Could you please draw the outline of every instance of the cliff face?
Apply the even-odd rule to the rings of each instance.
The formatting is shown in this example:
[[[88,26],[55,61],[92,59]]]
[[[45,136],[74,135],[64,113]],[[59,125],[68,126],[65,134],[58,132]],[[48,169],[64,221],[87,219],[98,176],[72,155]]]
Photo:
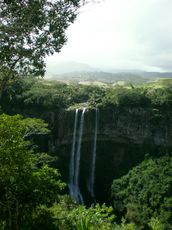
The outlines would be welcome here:
[[[143,160],[147,154],[152,155],[162,154],[172,149],[172,110],[146,110],[142,108],[108,108],[99,110],[98,117],[97,144],[95,172],[95,193],[97,201],[107,201],[110,194],[110,187],[113,179],[121,176],[128,172],[128,170]],[[42,150],[51,152],[58,157],[56,165],[60,170],[64,181],[69,182],[69,168],[72,145],[74,124],[75,114],[75,110],[56,110],[58,111],[34,112],[25,111],[25,115],[34,116],[42,118],[48,122],[51,130],[51,134],[48,138],[43,136],[39,141],[42,147]],[[91,160],[94,142],[95,124],[95,110],[87,109],[85,115],[83,134],[82,139],[81,152],[80,167],[79,182],[80,188],[86,202],[87,203],[91,202],[87,187],[91,168]],[[79,135],[78,128],[76,134]]]
[[[172,146],[172,115],[172,111],[167,111],[165,112],[157,110],[145,110],[141,108],[137,108],[130,109],[125,108],[121,109],[107,110],[102,111],[102,118],[100,118],[100,133],[103,139],[109,139],[121,143],[128,143],[130,142],[136,144],[150,144],[158,146]]]
[[[128,143],[137,144],[149,144],[157,146],[164,146],[168,147],[172,146],[172,111],[157,111],[145,110],[141,108],[132,108],[134,109],[125,108],[121,109],[117,108],[115,109],[105,109],[99,111],[98,132],[98,141],[113,141],[119,143],[130,144]],[[53,133],[56,137],[57,144],[70,144],[72,140],[73,132],[74,119],[75,111],[60,111],[48,115],[48,119],[46,118],[50,124]],[[95,112],[94,110],[87,110],[85,116],[85,120],[83,142],[87,141],[91,141],[94,132]]]
[[[152,155],[167,151],[167,149],[172,149],[172,111],[146,110],[139,108],[111,108],[99,110],[98,119],[96,167],[95,172],[95,191],[97,200],[101,201],[105,201],[109,193],[110,186],[113,179],[125,174],[131,168],[143,160],[146,154]],[[69,164],[72,145],[74,124],[75,110],[63,111],[65,110],[49,113],[45,113],[42,117],[49,122],[52,131],[52,135],[47,144],[49,150],[59,157],[57,164],[57,166],[62,173],[63,178],[67,183],[69,180]],[[87,185],[91,168],[91,158],[94,140],[95,118],[95,110],[87,110],[85,114],[85,118],[81,150],[80,173],[80,185],[82,194],[85,196],[85,200],[90,200],[89,196],[87,193]],[[76,135],[79,135],[78,130]]]

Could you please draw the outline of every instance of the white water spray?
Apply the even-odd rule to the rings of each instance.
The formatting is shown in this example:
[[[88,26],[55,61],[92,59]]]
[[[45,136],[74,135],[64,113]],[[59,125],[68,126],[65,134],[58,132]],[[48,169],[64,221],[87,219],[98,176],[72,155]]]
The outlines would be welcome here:
[[[88,181],[88,185],[87,187],[89,192],[94,200],[95,200],[94,188],[95,176],[95,172],[96,160],[96,156],[97,142],[97,138],[98,122],[98,109],[96,109],[95,112],[95,122],[94,137],[93,150],[92,152],[91,165],[90,180]]]
[[[83,203],[83,198],[79,188],[79,179],[80,165],[81,149],[83,132],[84,122],[84,116],[86,109],[85,107],[82,111],[82,112],[79,125],[79,130],[78,139],[77,137],[77,133],[78,115],[78,110],[76,110],[75,115],[74,127],[73,138],[72,149],[71,153],[70,170],[70,180],[69,184],[70,194],[78,203]]]
[[[75,155],[76,139],[77,124],[78,122],[78,109],[76,109],[75,114],[74,128],[73,135],[72,147],[71,154],[70,164],[69,175],[70,179],[69,177],[69,184],[70,194],[73,198],[74,197],[75,191],[74,181],[75,165]]]

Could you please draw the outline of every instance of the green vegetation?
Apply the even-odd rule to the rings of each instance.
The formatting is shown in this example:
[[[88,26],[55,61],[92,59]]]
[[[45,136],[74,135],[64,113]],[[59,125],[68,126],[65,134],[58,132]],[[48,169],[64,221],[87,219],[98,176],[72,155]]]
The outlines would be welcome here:
[[[60,229],[67,230],[71,229],[84,230],[135,230],[144,226],[149,226],[149,229],[156,230],[170,229],[171,223],[171,211],[172,206],[171,201],[171,191],[172,181],[171,177],[172,163],[172,159],[169,155],[156,159],[147,159],[123,177],[114,181],[112,188],[114,210],[104,204],[102,205],[97,204],[89,208],[77,204],[68,196],[61,196],[60,194],[65,185],[59,178],[60,174],[57,170],[49,166],[49,162],[53,160],[53,158],[44,153],[37,153],[33,148],[33,144],[31,141],[33,135],[48,133],[47,124],[38,119],[28,118],[24,118],[19,115],[12,116],[1,114],[0,117],[0,189],[0,208],[1,212],[0,217],[0,229],[9,229],[14,230],[21,229],[28,230],[45,229],[56,230]],[[119,224],[120,218],[114,215],[114,212],[118,214],[124,215],[126,219],[122,218]]]
[[[0,195],[0,208],[1,212],[0,217],[0,222],[4,229],[25,229],[25,226],[30,224],[32,212],[40,205],[50,205],[58,201],[59,192],[65,186],[59,179],[59,174],[57,170],[49,167],[44,159],[46,159],[45,154],[41,157],[41,154],[34,153],[31,143],[28,138],[37,134],[46,134],[48,131],[47,126],[43,121],[36,119],[24,118],[18,115],[10,116],[3,114],[0,117]]]
[[[65,32],[71,23],[73,23],[77,15],[78,8],[85,4],[85,0],[60,0],[50,1],[46,0],[42,1],[36,0],[32,1],[20,0],[11,1],[7,0],[8,1],[0,1],[0,7],[1,11],[0,18],[0,90],[0,98],[4,96],[4,91],[11,82],[15,81],[18,77],[32,75],[37,76],[43,76],[45,72],[45,63],[44,59],[47,55],[51,55],[55,52],[59,52],[67,40]]]
[[[27,76],[23,81],[21,78],[17,79],[14,83],[8,86],[4,92],[4,96],[1,100],[1,104],[5,106],[9,105],[11,108],[11,105],[16,107],[25,108],[51,109],[52,110],[59,108],[68,108],[72,106],[77,108],[77,104],[85,103],[89,107],[97,107],[101,108],[112,107],[141,107],[147,109],[161,109],[171,108],[172,104],[172,92],[171,88],[172,80],[168,79],[158,81],[153,83],[135,87],[132,84],[130,87],[114,86],[104,87],[89,85],[68,84],[62,83],[56,81],[36,80]]]
[[[113,208],[98,204],[89,208],[81,205],[77,205],[70,197],[60,195],[64,185],[59,178],[60,175],[58,171],[50,166],[49,162],[54,160],[52,157],[44,153],[36,153],[34,145],[31,141],[33,136],[40,134],[44,135],[48,133],[47,125],[42,121],[38,119],[24,118],[20,115],[10,116],[3,114],[0,117],[0,208],[1,212],[0,219],[0,223],[1,229],[22,229],[26,230],[35,229],[65,229],[92,230],[97,229],[108,230],[112,229],[117,230],[127,230],[144,229],[161,230],[170,229],[172,208],[171,190],[172,182],[171,176],[172,166],[172,158],[168,156],[147,159],[130,171],[124,176],[118,179],[114,180],[112,187],[112,196]],[[96,86],[87,86],[69,85],[62,83],[40,80],[36,80],[27,76],[24,80],[18,79],[7,87],[3,98],[1,100],[2,109],[9,106],[22,108],[49,110],[68,108],[72,106],[77,106],[81,103],[87,103],[88,106],[102,108],[111,107],[126,108],[140,107],[151,110],[155,115],[156,120],[161,118],[161,109],[170,107],[171,99],[170,80],[166,85],[166,80],[138,87],[131,86],[127,87],[112,86],[107,88]]]
[[[96,229],[96,226],[101,226],[102,229],[133,229],[145,226],[154,229],[168,229],[171,223],[171,217],[170,213],[171,207],[171,180],[169,176],[171,171],[171,157],[164,157],[157,159],[148,159],[128,173],[127,175],[114,181],[112,188],[114,209],[117,214],[119,223],[121,215],[125,217],[127,222],[123,221],[121,224],[117,225],[113,218],[109,221],[108,215],[102,216],[102,213],[108,213],[110,209],[105,206],[96,206],[88,209],[83,206],[78,206],[69,199],[59,198],[60,189],[63,187],[63,183],[58,179],[59,175],[56,170],[47,165],[46,160],[52,161],[48,155],[35,153],[31,148],[32,144],[29,140],[32,135],[43,134],[48,133],[47,126],[40,120],[29,118],[25,119],[18,115],[11,117],[4,114],[0,116],[0,153],[1,161],[0,165],[1,179],[1,198],[0,202],[1,212],[1,222],[4,228],[18,228],[29,229],[28,225],[34,229],[39,229],[38,226],[52,226],[52,229]],[[23,109],[28,108],[32,110],[42,110],[69,109],[71,106],[76,107],[83,103],[90,107],[97,107],[104,109],[110,107],[125,108],[142,108],[150,110],[154,114],[155,122],[161,118],[163,114],[161,110],[171,108],[172,99],[171,80],[167,79],[135,87],[131,84],[130,87],[112,86],[107,87],[78,85],[78,84],[69,85],[53,81],[47,81],[33,78],[28,76],[24,78],[17,78],[8,86],[4,92],[4,96],[1,100],[2,109],[11,108],[18,108]]]
[[[53,110],[59,108],[67,108],[70,106],[81,103],[86,103],[95,104],[100,100],[100,96],[104,95],[105,89],[95,86],[87,86],[69,85],[55,81],[35,80],[32,78],[26,77],[24,80],[20,79],[16,80],[14,84],[10,85],[4,92],[4,96],[1,100],[1,104],[5,106],[8,105],[17,107],[18,106],[24,108],[52,109]]]
[[[15,1],[1,1],[0,5],[1,11],[0,20],[1,18],[1,48],[0,46],[1,71],[9,71],[12,73],[28,74],[29,73],[36,75],[36,76],[43,75],[45,71],[44,57],[60,50],[66,41],[65,31],[69,25],[73,22],[76,16],[76,11],[82,1],[66,1],[62,0],[49,2],[50,1],[33,1],[17,0]]]
[[[85,230],[134,230],[138,229],[167,230],[172,228],[172,180],[171,176],[172,168],[172,157],[168,155],[144,160],[141,164],[129,171],[127,175],[114,180],[112,187],[112,200],[114,208],[110,206],[96,204],[90,207],[77,204],[67,195],[62,194],[65,184],[61,180],[59,171],[51,166],[55,158],[45,153],[38,152],[33,140],[38,135],[46,135],[50,132],[43,120],[32,118],[25,118],[20,115],[9,116],[3,113],[0,116],[0,230],[7,230]],[[35,77],[43,76],[45,71],[44,57],[48,55],[59,52],[66,41],[65,31],[76,17],[78,8],[87,1],[81,0],[35,1],[18,0],[0,1],[0,37],[1,41],[0,54],[0,100],[1,112],[7,111],[11,113],[27,109],[43,111],[61,109],[66,109],[78,107],[82,104],[92,108],[97,107],[105,109],[110,107],[121,108],[140,108],[149,109],[154,115],[154,122],[160,120],[165,109],[171,109],[172,103],[172,79],[166,79],[151,83],[134,86],[133,82],[145,82],[144,78],[138,79],[136,75],[125,76],[121,75],[122,79],[127,79],[127,83],[122,86],[120,84],[104,86],[69,84],[59,83],[55,81],[45,81]],[[108,82],[114,77],[110,74]],[[105,73],[99,73],[101,79]]]
[[[111,229],[132,229],[121,227],[114,222],[114,216],[112,207],[108,207],[104,205],[101,206],[97,204],[95,207],[87,208],[76,204],[67,196],[60,196],[60,192],[64,187],[64,185],[59,178],[60,175],[57,170],[48,166],[47,161],[51,159],[43,154],[34,152],[31,141],[29,141],[29,137],[40,133],[45,134],[48,132],[46,123],[38,119],[23,118],[23,117],[19,115],[11,116],[3,114],[0,117],[0,195],[0,208],[1,212],[0,217],[0,229],[9,229],[13,230],[22,229],[30,230],[37,229],[50,229],[54,230],[63,229],[79,229],[88,230],[95,229],[102,229],[106,230]]]
[[[172,168],[172,157],[168,156],[163,156],[163,157],[144,160],[141,164],[132,169],[128,174],[114,181],[112,187],[113,205],[116,211],[120,212],[121,214],[125,216],[128,221],[132,221],[141,228],[146,225],[150,222],[149,226],[153,227],[154,225],[154,229],[170,229],[172,222],[172,201],[171,197],[172,193],[172,180],[171,176]],[[156,227],[155,226],[159,225],[164,227],[160,228]]]

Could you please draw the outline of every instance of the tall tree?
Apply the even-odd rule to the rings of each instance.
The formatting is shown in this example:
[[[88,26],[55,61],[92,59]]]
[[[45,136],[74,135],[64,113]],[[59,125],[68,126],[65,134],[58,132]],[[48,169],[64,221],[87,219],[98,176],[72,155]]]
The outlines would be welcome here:
[[[25,73],[30,73],[34,75],[44,75],[45,70],[44,56],[53,54],[55,52],[59,52],[66,41],[65,31],[71,23],[73,23],[77,14],[77,10],[80,6],[89,2],[88,0],[4,0],[0,2],[0,44],[1,42],[0,51],[0,70],[5,72],[12,71],[27,74]]]
[[[49,167],[44,161],[53,160],[48,155],[35,153],[31,148],[31,142],[26,140],[29,136],[39,134],[45,134],[48,132],[46,123],[38,119],[24,118],[20,115],[10,116],[3,114],[0,117],[0,230],[3,225],[7,229],[11,229],[15,230],[20,229],[30,229],[25,227],[30,220],[33,212],[38,205],[52,205],[53,203],[58,201],[58,197],[60,190],[65,186],[59,179],[59,174],[57,170]]]
[[[65,31],[69,25],[73,22],[76,17],[78,7],[80,6],[81,1],[77,0],[53,0],[55,1],[47,0],[5,0],[0,2],[0,40],[1,44],[0,49],[0,66],[2,71],[13,71],[19,73],[30,73],[36,75],[43,75],[45,71],[44,57],[60,50],[66,41]]]
[[[44,59],[46,55],[51,55],[55,52],[59,52],[67,40],[65,32],[69,25],[74,22],[77,15],[78,9],[80,7],[84,4],[91,2],[97,2],[97,0],[2,0],[0,3],[0,100],[2,97],[3,93],[7,86],[17,78],[18,74],[22,75],[31,74],[37,76],[43,76],[45,72],[45,64]]]

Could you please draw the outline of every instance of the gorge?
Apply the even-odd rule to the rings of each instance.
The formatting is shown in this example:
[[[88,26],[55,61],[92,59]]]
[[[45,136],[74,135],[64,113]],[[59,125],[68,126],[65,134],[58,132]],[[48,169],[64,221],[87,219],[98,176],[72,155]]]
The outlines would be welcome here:
[[[140,108],[109,108],[101,109],[87,108],[82,108],[67,110],[48,111],[40,114],[38,111],[33,115],[42,118],[48,122],[51,130],[51,136],[38,139],[42,149],[47,151],[58,157],[55,167],[59,168],[63,179],[69,186],[69,190],[66,189],[78,202],[90,205],[96,201],[101,202],[110,202],[110,189],[113,179],[118,178],[124,175],[131,169],[138,164],[149,155],[159,155],[172,149],[172,114],[171,110],[156,110]],[[29,111],[24,111],[29,115]]]
[[[77,201],[90,205],[96,201],[100,203],[107,202],[111,202],[111,189],[112,181],[128,173],[128,171],[148,157],[164,155],[171,152],[172,148],[172,122],[171,99],[171,80],[158,81],[141,87],[131,88],[117,86],[106,88],[95,86],[85,86],[69,85],[53,82],[42,82],[26,83],[23,87],[28,89],[20,95],[22,89],[18,88],[19,92],[14,95],[13,100],[6,96],[2,102],[3,111],[9,114],[21,114],[25,117],[34,117],[43,119],[49,124],[50,134],[33,136],[41,152],[47,152],[58,158],[52,165],[59,170],[62,176],[62,180],[67,184],[65,192],[72,195]]]
[[[24,88],[22,95],[21,88],[17,85],[18,93],[12,97],[3,97],[1,103],[2,113],[1,135],[4,139],[4,132],[8,134],[5,138],[8,149],[1,148],[6,154],[10,153],[9,158],[12,157],[14,166],[24,159],[23,170],[27,164],[23,150],[26,146],[31,153],[30,158],[36,160],[35,165],[30,172],[33,183],[27,187],[33,197],[47,202],[40,213],[38,209],[39,218],[46,219],[50,212],[53,219],[55,213],[58,226],[64,226],[59,229],[65,229],[63,219],[67,225],[77,219],[81,224],[83,215],[86,222],[88,212],[91,224],[93,218],[97,218],[97,211],[100,215],[100,225],[104,217],[104,212],[114,214],[117,221],[112,223],[115,229],[118,222],[122,229],[124,217],[129,225],[133,223],[141,229],[146,228],[155,217],[163,223],[169,229],[171,216],[170,208],[171,202],[172,136],[172,93],[169,79],[159,82],[137,87],[131,86],[127,87],[111,86],[107,88],[95,86],[80,86],[46,82],[26,83],[20,86]],[[22,135],[22,129],[18,131],[18,127],[24,127],[28,133],[23,141],[23,147],[18,140],[17,144],[22,151],[13,151],[21,156],[17,158],[17,162],[10,143],[15,146],[15,143],[11,142],[11,137],[18,139],[13,133]],[[9,171],[9,188],[13,188],[13,172],[5,156],[1,154]],[[16,178],[20,175],[20,170],[15,166]],[[4,127],[3,122],[8,127],[13,127],[13,132]],[[49,210],[49,199],[52,199],[51,207]],[[24,177],[19,177],[22,185]],[[66,186],[59,181],[59,176]],[[26,177],[25,184],[30,183]],[[63,217],[59,224],[59,216]],[[34,183],[37,176],[38,183]],[[108,224],[108,215],[105,223]],[[47,213],[44,218],[45,208]],[[96,227],[98,222],[94,222]],[[35,175],[36,166],[37,171]]]

